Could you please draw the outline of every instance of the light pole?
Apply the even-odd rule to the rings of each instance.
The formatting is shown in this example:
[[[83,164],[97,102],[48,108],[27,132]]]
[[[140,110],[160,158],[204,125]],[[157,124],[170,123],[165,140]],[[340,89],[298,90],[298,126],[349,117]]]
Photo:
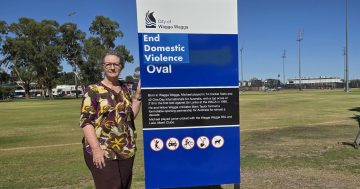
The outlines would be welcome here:
[[[344,90],[345,92],[346,85],[345,81],[346,83],[346,47],[344,47],[343,52],[344,60],[343,64],[344,68],[343,78],[344,82]]]
[[[345,79],[345,92],[349,92],[349,73],[348,56],[348,0],[346,0],[346,40],[345,57],[345,65],[346,63],[345,68],[346,72]]]
[[[285,62],[286,54],[286,50],[284,49],[282,57],[283,61],[283,84],[285,85],[286,84],[285,81]]]
[[[303,90],[302,89],[301,74],[301,42],[303,39],[303,30],[299,30],[297,37],[298,44],[299,54],[299,91]]]
[[[243,80],[244,82],[243,77],[243,45],[240,49],[241,63],[241,87],[243,84]]]

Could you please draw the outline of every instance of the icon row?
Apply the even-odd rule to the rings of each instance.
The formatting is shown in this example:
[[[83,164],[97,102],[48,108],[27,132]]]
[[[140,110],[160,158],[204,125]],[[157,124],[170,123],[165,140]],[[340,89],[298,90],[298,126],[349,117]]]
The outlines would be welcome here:
[[[178,139],[174,137],[172,137],[167,139],[165,145],[163,141],[163,140],[159,138],[155,138],[151,140],[150,145],[151,149],[155,151],[160,151],[164,148],[164,144],[168,150],[174,151],[178,149],[180,145],[185,149],[188,150],[192,150],[195,145],[195,140],[191,137],[187,136],[182,139],[181,144],[180,144]],[[201,149],[205,149],[209,147],[210,143],[210,141],[208,137],[204,136],[201,136],[197,138],[196,143],[197,147]],[[224,139],[222,136],[218,135],[212,138],[211,143],[213,147],[217,148],[221,148],[224,144]]]

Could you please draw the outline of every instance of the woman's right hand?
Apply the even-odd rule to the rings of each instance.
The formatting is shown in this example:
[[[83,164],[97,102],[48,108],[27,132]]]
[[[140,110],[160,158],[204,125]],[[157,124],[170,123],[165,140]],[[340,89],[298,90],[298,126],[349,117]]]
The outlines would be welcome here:
[[[107,154],[107,152],[100,147],[98,140],[96,136],[94,126],[90,125],[92,124],[88,124],[83,127],[83,129],[84,135],[91,148],[92,152],[93,159],[93,163],[96,167],[101,169],[105,167],[105,157]]]
[[[92,152],[93,158],[93,162],[96,167],[96,168],[100,168],[101,169],[105,167],[106,166],[105,161],[105,159],[106,151],[100,148],[96,148],[98,149],[93,149]]]

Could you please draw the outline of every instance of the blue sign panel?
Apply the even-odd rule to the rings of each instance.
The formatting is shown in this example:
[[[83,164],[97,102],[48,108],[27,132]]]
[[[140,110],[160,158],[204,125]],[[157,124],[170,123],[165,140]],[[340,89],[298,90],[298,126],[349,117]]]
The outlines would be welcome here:
[[[240,136],[238,58],[237,9],[237,0],[154,0],[150,1],[142,0],[137,0],[138,33],[143,106],[143,128],[144,146],[145,188],[150,189],[189,187],[240,183]]]
[[[188,35],[189,63],[151,63],[141,60],[141,75],[143,86],[143,112],[146,188],[164,188],[221,184],[240,183],[240,143],[238,77],[237,67],[237,35]],[[149,66],[162,67],[163,72],[152,72]],[[144,35],[139,33],[140,40]],[[167,72],[163,71],[168,68]]]
[[[141,58],[143,65],[140,65],[142,82],[142,87],[180,87],[203,86],[238,86],[238,63],[237,42],[238,36],[234,34],[190,34],[186,35],[182,34],[166,34],[168,41],[174,41],[177,39],[188,39],[187,44],[185,41],[180,44],[188,45],[187,51],[181,54],[184,58],[184,62],[180,64],[176,61],[171,62],[167,61],[149,62],[146,61],[146,55],[149,55],[145,51]],[[144,36],[149,34],[139,34],[140,52],[143,52],[145,48]],[[180,56],[178,51],[169,57]],[[189,64],[182,64],[186,62]]]

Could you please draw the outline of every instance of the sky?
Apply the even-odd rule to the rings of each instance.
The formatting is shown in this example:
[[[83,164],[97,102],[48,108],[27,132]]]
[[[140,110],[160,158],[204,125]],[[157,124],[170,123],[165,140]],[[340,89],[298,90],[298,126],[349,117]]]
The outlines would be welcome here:
[[[299,58],[297,36],[299,30],[304,30],[303,39],[301,43],[301,71],[303,77],[310,77],[329,76],[343,78],[344,74],[344,59],[343,50],[346,43],[345,0],[238,0],[239,49],[243,46],[243,79],[248,80],[255,77],[259,79],[278,78],[283,79],[283,59],[285,63],[285,75],[287,79],[298,77],[299,65]],[[16,22],[21,17],[33,18],[38,21],[45,19],[52,19],[57,21],[61,24],[68,22],[75,22],[81,30],[87,32],[93,19],[98,15],[102,15],[116,21],[120,24],[120,30],[124,33],[124,37],[118,40],[118,44],[123,44],[129,49],[135,60],[132,64],[126,64],[125,68],[122,73],[122,77],[133,74],[134,70],[139,64],[139,58],[135,0],[63,0],[59,1],[39,0],[26,1],[20,0],[1,0],[1,6],[0,19],[10,23]],[[349,79],[360,79],[360,0],[348,0],[348,28],[349,60]],[[71,67],[67,63],[63,62],[64,71],[71,71]],[[286,58],[281,58],[285,48]],[[77,14],[68,15],[73,12]],[[239,54],[239,65],[241,63]],[[239,79],[241,75],[239,70]]]

